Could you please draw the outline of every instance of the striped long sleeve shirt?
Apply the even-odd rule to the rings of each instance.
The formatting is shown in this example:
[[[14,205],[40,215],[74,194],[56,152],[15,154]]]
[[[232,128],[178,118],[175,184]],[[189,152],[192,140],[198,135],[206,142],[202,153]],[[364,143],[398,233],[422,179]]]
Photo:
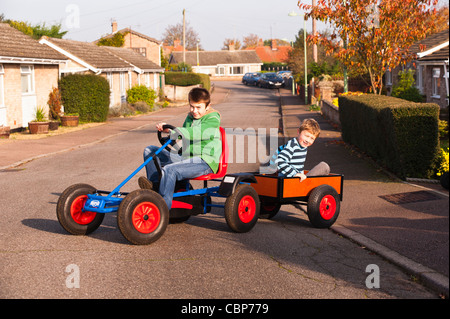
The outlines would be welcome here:
[[[296,138],[291,139],[279,153],[277,157],[276,162],[279,174],[288,177],[294,177],[298,173],[303,173],[303,171],[307,153],[307,149],[300,146]]]

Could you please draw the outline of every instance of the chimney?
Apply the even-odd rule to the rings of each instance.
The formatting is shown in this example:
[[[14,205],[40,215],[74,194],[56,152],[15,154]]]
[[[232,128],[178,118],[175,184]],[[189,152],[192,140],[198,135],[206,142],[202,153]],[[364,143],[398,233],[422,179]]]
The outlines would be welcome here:
[[[272,39],[272,43],[271,47],[272,45],[272,50],[278,50],[277,44],[277,40],[276,39]]]
[[[260,47],[260,46],[264,46],[264,42],[263,42],[262,38],[259,38],[257,46]]]
[[[176,48],[177,48],[181,45],[181,41],[179,39],[175,39],[177,40],[174,40],[174,43],[173,47]]]
[[[114,19],[111,24],[112,28],[112,33],[118,32],[117,31],[117,23]]]
[[[231,41],[229,44],[229,51],[235,51],[235,46],[234,41]]]

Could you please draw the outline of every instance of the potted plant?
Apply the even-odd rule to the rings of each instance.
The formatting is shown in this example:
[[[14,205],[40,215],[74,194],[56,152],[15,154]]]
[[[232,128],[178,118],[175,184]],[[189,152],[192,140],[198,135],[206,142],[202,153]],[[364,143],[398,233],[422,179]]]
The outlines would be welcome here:
[[[49,95],[49,98],[47,103],[49,107],[49,123],[50,121],[49,128],[51,130],[57,130],[59,126],[60,122],[61,108],[62,103],[61,102],[61,96],[58,88],[53,88]]]
[[[29,132],[32,134],[37,134],[48,133],[49,127],[49,122],[46,117],[45,112],[43,107],[37,107],[36,109],[35,118],[34,120],[28,123]]]
[[[10,128],[11,127],[7,126],[0,125],[0,138],[8,139],[10,135]]]
[[[79,120],[79,114],[75,113],[68,113],[70,114],[65,114],[60,116],[62,126],[69,126],[71,127],[78,126]]]

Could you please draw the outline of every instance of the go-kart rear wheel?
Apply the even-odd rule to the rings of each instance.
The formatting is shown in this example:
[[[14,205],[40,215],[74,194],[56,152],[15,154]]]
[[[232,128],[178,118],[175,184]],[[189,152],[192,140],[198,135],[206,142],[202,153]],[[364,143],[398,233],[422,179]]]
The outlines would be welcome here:
[[[86,235],[96,230],[101,224],[104,218],[104,213],[99,213],[87,211],[83,211],[83,208],[89,196],[86,195],[95,193],[96,189],[88,184],[74,184],[63,191],[58,200],[56,211],[58,220],[64,229],[71,234],[76,235]]]
[[[137,245],[144,245],[149,244],[159,239],[165,231],[169,220],[169,211],[163,198],[157,193],[153,191],[145,189],[141,189],[129,193],[122,201],[118,210],[118,226],[123,236],[130,242]]]
[[[250,231],[256,223],[259,217],[260,204],[257,192],[250,185],[239,185],[231,196],[228,197],[225,203],[225,216],[228,226],[235,232],[241,233]]]
[[[308,200],[307,211],[308,217],[313,226],[317,228],[328,228],[332,226],[337,219],[339,214],[340,208],[340,201],[339,196],[335,189],[328,185],[321,185],[312,190]]]

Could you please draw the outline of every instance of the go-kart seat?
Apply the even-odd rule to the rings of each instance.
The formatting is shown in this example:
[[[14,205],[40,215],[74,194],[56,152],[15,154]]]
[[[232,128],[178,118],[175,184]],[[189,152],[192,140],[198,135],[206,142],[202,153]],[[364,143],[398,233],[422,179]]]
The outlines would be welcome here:
[[[217,173],[213,173],[205,175],[200,176],[193,179],[194,180],[204,180],[204,181],[221,178],[225,176],[227,172],[228,160],[228,155],[229,151],[227,142],[226,137],[225,129],[221,127],[220,128],[220,137],[222,144],[222,153],[221,153],[219,165]]]

